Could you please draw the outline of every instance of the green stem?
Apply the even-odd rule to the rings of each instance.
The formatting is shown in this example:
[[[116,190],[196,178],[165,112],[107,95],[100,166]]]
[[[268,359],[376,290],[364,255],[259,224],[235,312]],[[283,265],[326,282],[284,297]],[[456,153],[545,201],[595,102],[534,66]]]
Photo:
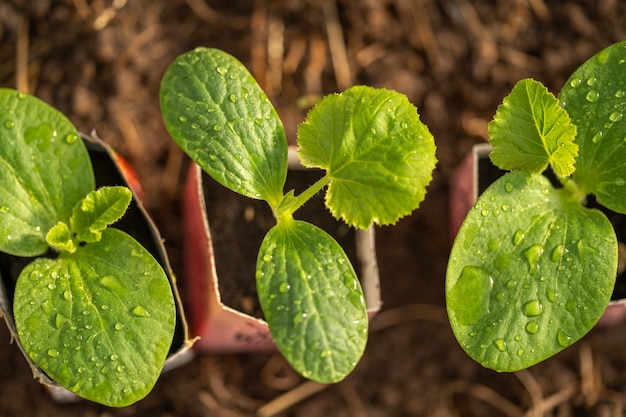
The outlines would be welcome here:
[[[294,196],[292,191],[284,196],[280,202],[273,208],[276,218],[280,221],[281,219],[290,218],[295,211],[303,205],[311,198],[325,187],[331,180],[330,176],[326,175],[297,196]]]

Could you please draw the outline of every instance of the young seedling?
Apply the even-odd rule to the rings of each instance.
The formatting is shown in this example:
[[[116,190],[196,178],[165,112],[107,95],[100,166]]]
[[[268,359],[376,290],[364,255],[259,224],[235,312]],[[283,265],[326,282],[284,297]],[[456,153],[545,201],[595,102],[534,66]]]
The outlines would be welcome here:
[[[519,82],[499,107],[493,121],[489,125],[489,134],[493,149],[490,160],[500,168],[512,171],[494,182],[479,198],[465,219],[452,248],[446,277],[446,296],[449,319],[457,339],[469,355],[486,367],[501,371],[514,371],[532,366],[576,342],[596,324],[608,305],[615,282],[617,266],[617,239],[611,223],[602,212],[585,206],[590,194],[604,207],[622,214],[626,213],[626,123],[623,117],[626,106],[626,41],[607,48],[590,59],[574,72],[562,89],[558,100],[539,82],[527,79]],[[557,186],[541,173],[551,167]]]
[[[298,131],[299,154],[304,166],[325,169],[325,175],[308,189],[296,196],[293,190],[283,193],[287,170],[287,142],[282,124],[273,106],[251,75],[238,60],[220,50],[199,48],[177,58],[165,73],[161,87],[161,105],[164,121],[172,137],[197,164],[219,183],[245,196],[266,201],[272,209],[277,223],[267,234],[261,245],[256,264],[256,281],[261,307],[277,346],[294,368],[304,376],[320,382],[337,382],[353,369],[363,353],[367,337],[368,319],[362,290],[352,265],[341,247],[331,236],[314,225],[293,218],[293,213],[315,194],[327,187],[325,201],[332,214],[352,226],[366,228],[373,224],[391,224],[414,210],[423,199],[436,162],[433,138],[406,97],[393,91],[360,86],[323,98],[310,112]]]
[[[81,397],[110,406],[125,406],[143,398],[153,387],[161,371],[172,341],[176,314],[172,290],[165,272],[149,252],[125,232],[109,227],[123,215],[132,199],[131,190],[120,186],[95,188],[94,175],[86,148],[74,126],[58,111],[37,98],[9,89],[0,89],[0,251],[13,256],[29,258],[15,284],[13,311],[19,340],[28,357],[54,381]]]

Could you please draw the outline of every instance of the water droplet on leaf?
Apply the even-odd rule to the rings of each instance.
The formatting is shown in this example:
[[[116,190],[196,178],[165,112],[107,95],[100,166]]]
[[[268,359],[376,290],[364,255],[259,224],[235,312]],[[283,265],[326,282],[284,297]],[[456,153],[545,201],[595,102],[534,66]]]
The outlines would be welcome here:
[[[587,93],[586,98],[587,101],[593,103],[597,102],[599,99],[600,95],[598,91],[592,89]]]
[[[539,328],[539,326],[536,321],[529,321],[524,329],[530,334],[535,334],[538,332]]]
[[[74,144],[78,139],[78,135],[77,135],[74,133],[70,133],[65,136],[65,142],[69,145]]]
[[[487,271],[482,268],[473,266],[466,266],[462,271],[458,280],[452,288],[450,292],[450,301],[455,307],[455,315],[460,324],[464,325],[468,325],[476,322],[485,314],[489,312],[489,302],[493,284],[493,279]]]
[[[503,339],[496,339],[494,342],[494,343],[499,351],[504,352],[506,351],[507,344],[505,340]]]
[[[571,337],[566,334],[562,329],[558,329],[557,332],[557,340],[558,344],[562,347],[566,347],[570,345]]]
[[[621,120],[623,118],[623,114],[620,112],[614,112],[609,115],[609,119],[613,122],[617,122]]]
[[[527,260],[529,264],[529,271],[531,275],[536,274],[538,269],[538,262],[540,257],[544,251],[544,247],[541,245],[533,245],[523,251],[523,255]]]
[[[150,315],[148,311],[142,306],[138,305],[131,310],[132,314],[138,317],[149,317]]]
[[[528,301],[524,306],[523,308],[523,312],[526,316],[531,317],[533,317],[541,315],[543,311],[543,307],[539,300],[535,299],[535,300]]]

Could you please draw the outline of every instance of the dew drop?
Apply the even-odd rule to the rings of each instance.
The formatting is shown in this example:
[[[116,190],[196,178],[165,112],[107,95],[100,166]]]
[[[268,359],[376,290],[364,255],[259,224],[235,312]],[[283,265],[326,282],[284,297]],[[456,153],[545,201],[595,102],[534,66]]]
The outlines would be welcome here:
[[[488,249],[493,252],[494,252],[500,249],[500,241],[497,239],[490,239],[488,242]]]
[[[512,265],[513,261],[512,257],[508,254],[503,253],[498,255],[494,261],[494,265],[499,271],[503,271],[507,269]]]
[[[329,356],[330,356],[331,352],[329,351],[331,350],[325,349],[321,351],[320,356],[321,358],[325,358]]]
[[[505,340],[503,339],[496,339],[494,342],[494,343],[499,351],[504,352],[506,351],[507,344]]]
[[[125,295],[126,290],[122,284],[116,276],[112,275],[105,275],[100,279],[99,283],[104,287],[115,294],[121,296]]]
[[[69,145],[74,144],[78,139],[78,135],[74,133],[70,133],[65,136],[65,142]]]
[[[568,300],[565,305],[566,310],[569,312],[574,312],[576,309],[576,302],[572,300]]]
[[[517,355],[520,356],[522,356],[524,354],[524,350],[521,348],[520,347],[517,351]]]
[[[10,211],[10,207],[6,205],[2,205],[1,207],[0,205],[0,213],[3,214],[8,214]]]
[[[618,111],[614,112],[609,115],[609,119],[613,122],[617,122],[621,120],[623,118],[623,114],[620,112],[616,112]]]
[[[272,255],[268,253],[269,254],[265,254],[262,259],[263,259],[264,262],[270,262],[272,259]]]
[[[263,278],[264,274],[264,272],[260,270],[257,270],[255,274],[256,279],[260,279]]]
[[[254,122],[256,125],[262,128],[266,127],[265,126],[264,121],[262,119],[258,118],[256,118]]]
[[[489,304],[490,296],[493,286],[493,279],[487,271],[482,268],[473,266],[466,266],[462,271],[458,280],[452,288],[450,292],[450,298],[451,304],[455,306],[455,314],[456,318],[461,325],[467,325],[475,323],[485,314],[489,312]]]
[[[528,301],[524,306],[523,308],[523,312],[526,316],[531,317],[533,317],[541,315],[543,311],[543,307],[539,300],[535,299],[535,300]]]
[[[231,103],[236,103],[238,101],[238,97],[234,94],[230,94],[229,97],[229,101],[230,99]]]
[[[586,98],[587,101],[593,103],[597,102],[599,99],[600,95],[598,91],[592,89],[587,93]]]
[[[558,262],[563,256],[567,251],[566,247],[564,245],[560,244],[553,249],[550,258],[552,262]]]
[[[566,347],[570,345],[571,337],[566,334],[562,329],[558,329],[557,332],[557,340],[558,344],[562,347]]]
[[[602,131],[598,131],[592,138],[592,142],[597,144],[598,143],[599,143],[602,138],[603,134],[603,132]]]
[[[114,325],[114,329],[117,331],[119,331],[123,329],[124,327],[125,326],[121,323],[117,323]]]
[[[541,245],[533,245],[522,252],[524,256],[528,262],[529,266],[529,271],[531,275],[536,274],[538,269],[538,262],[540,257],[544,251],[544,247]]]
[[[515,233],[512,240],[514,245],[517,245],[522,241],[525,236],[524,230],[518,229]]]
[[[142,306],[138,305],[131,310],[132,314],[138,317],[149,317],[150,315],[148,311]]]
[[[553,289],[549,288],[546,288],[546,296],[548,300],[549,301],[553,303],[557,301],[558,297],[558,293]]]
[[[12,120],[6,120],[4,124],[4,127],[8,129],[11,129],[15,126],[15,122]]]
[[[579,259],[582,260],[589,254],[597,253],[596,252],[596,250],[592,247],[588,243],[587,239],[583,238],[578,241],[577,246],[577,251]]]
[[[587,85],[591,87],[592,86],[596,84],[597,80],[597,78],[595,77],[590,77],[587,81]]]
[[[59,357],[60,356],[60,352],[58,350],[54,349],[49,349],[47,352],[48,356],[55,358]]]
[[[221,75],[225,75],[228,71],[227,67],[219,66],[217,68],[216,66],[216,71]]]
[[[187,117],[181,115],[180,117],[179,115],[179,121],[182,123],[186,123],[187,121]]]
[[[506,182],[504,186],[506,192],[510,193],[511,192],[512,192],[514,187],[512,183],[508,182]]]
[[[284,293],[286,293],[291,288],[289,284],[285,282],[284,282],[279,285],[279,292]]]
[[[570,81],[570,86],[574,88],[575,88],[581,85],[582,84],[582,80],[580,78],[576,77]]]
[[[113,353],[110,357],[110,360],[115,361],[117,361],[119,359],[118,355],[114,354]]]
[[[617,92],[616,90],[615,97],[618,98],[622,98],[626,96],[626,92],[623,90],[618,90]]]
[[[536,321],[529,321],[525,327],[525,330],[530,334],[536,334],[538,331],[539,330],[539,326]]]

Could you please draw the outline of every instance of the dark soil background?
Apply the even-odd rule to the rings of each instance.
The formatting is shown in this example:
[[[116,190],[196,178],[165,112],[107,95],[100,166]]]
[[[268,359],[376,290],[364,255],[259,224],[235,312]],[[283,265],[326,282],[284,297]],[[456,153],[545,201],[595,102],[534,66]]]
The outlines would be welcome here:
[[[354,373],[338,385],[323,387],[299,379],[276,354],[200,354],[190,363],[163,375],[152,394],[138,404],[119,410],[84,402],[66,405],[56,404],[35,380],[5,328],[0,333],[0,415],[5,416],[334,416],[374,417],[393,416],[621,416],[625,407],[626,325],[596,329],[570,349],[526,371],[501,375],[478,366],[460,350],[446,321],[444,306],[444,277],[450,242],[448,214],[449,182],[455,168],[472,145],[485,140],[487,124],[501,100],[519,79],[533,76],[557,93],[571,72],[594,53],[626,36],[626,2],[615,0],[561,1],[539,0],[285,0],[208,0],[1,0],[0,5],[0,85],[27,90],[63,111],[83,133],[94,130],[134,165],[146,191],[146,204],[162,231],[183,291],[185,282],[181,266],[182,243],[180,205],[181,183],[187,161],[170,139],[161,121],[158,104],[158,84],[167,65],[179,54],[197,46],[219,47],[238,57],[258,79],[282,116],[291,141],[308,107],[318,96],[359,84],[396,89],[409,97],[436,138],[439,164],[421,208],[395,226],[376,230],[384,308],[373,321],[370,341],[364,357]],[[280,395],[287,393],[295,399],[292,405]]]

